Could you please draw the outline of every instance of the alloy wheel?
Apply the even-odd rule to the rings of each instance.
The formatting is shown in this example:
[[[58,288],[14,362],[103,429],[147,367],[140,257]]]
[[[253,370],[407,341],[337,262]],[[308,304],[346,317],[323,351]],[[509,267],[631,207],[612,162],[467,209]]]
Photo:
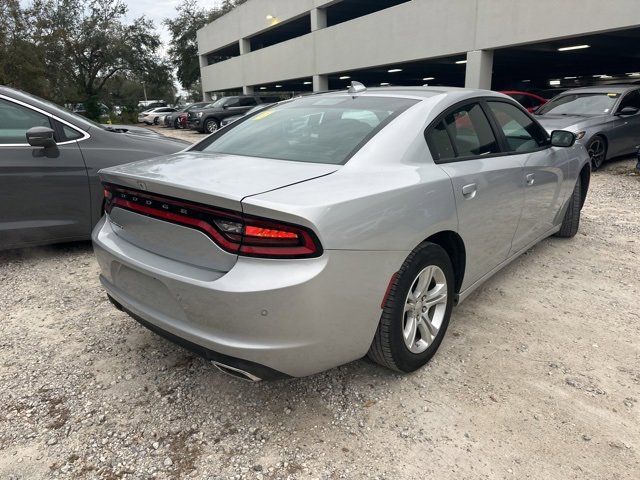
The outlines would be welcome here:
[[[207,132],[212,133],[214,133],[218,128],[218,124],[213,120],[208,120],[205,125]]]
[[[444,272],[437,266],[431,265],[421,270],[412,283],[406,298],[403,314],[403,338],[406,346],[413,354],[419,354],[425,351],[436,338],[444,319],[447,307],[447,282]]]
[[[600,168],[604,160],[606,152],[606,147],[604,142],[601,138],[597,137],[591,141],[587,149],[594,169]]]

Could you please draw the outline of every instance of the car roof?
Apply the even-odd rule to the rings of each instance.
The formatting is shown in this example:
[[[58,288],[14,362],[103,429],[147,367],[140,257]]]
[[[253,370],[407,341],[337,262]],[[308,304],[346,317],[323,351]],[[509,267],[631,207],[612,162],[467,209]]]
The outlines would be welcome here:
[[[459,87],[421,86],[391,86],[387,87],[373,87],[354,94],[360,96],[364,95],[373,96],[388,96],[417,99],[426,99],[445,94],[451,96],[456,97],[461,100],[479,96],[493,96],[501,98],[506,98],[506,96],[498,92],[487,90],[463,88]],[[348,90],[341,90],[312,94],[320,96],[353,95],[349,93]]]
[[[584,87],[567,90],[561,94],[565,95],[568,94],[591,93],[625,93],[630,90],[637,89],[639,88],[638,85],[626,84],[628,85],[619,85]]]

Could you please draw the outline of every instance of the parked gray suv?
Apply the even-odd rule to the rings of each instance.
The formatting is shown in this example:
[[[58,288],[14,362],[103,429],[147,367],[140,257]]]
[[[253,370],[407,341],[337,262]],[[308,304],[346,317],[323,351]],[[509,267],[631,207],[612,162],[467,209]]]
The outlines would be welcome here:
[[[97,175],[99,169],[148,158],[178,152],[189,144],[156,134],[147,129],[133,126],[100,125],[39,98],[10,88],[0,86],[0,249],[5,249],[53,243],[88,239],[92,228],[103,214],[103,190]]]
[[[279,97],[261,96],[231,96],[221,98],[211,105],[201,109],[197,109],[189,111],[189,117],[188,121],[189,127],[202,133],[212,133],[216,131],[220,128],[222,120],[228,117],[234,116],[243,115],[256,106],[265,103],[274,103],[280,101]]]

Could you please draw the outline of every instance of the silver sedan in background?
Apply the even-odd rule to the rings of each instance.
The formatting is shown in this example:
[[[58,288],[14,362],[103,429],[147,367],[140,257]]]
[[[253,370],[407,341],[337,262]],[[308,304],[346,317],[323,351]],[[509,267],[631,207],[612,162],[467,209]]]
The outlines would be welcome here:
[[[438,349],[448,325],[452,308],[494,273],[546,236],[572,237],[576,233],[589,182],[589,156],[571,132],[557,131],[550,135],[517,103],[503,94],[485,91],[434,87],[369,89],[354,84],[349,91],[308,96],[284,102],[242,118],[213,134],[185,152],[103,170],[107,214],[93,232],[95,252],[101,268],[100,279],[113,303],[150,329],[205,356],[225,372],[251,380],[312,374],[366,356],[383,365],[407,373],[424,365]]]
[[[574,132],[579,140],[585,144],[590,156],[593,169],[600,168],[605,160],[635,153],[640,147],[640,85],[618,86],[591,87],[568,90],[541,107],[536,113],[538,120],[549,132],[556,129],[564,129]]]

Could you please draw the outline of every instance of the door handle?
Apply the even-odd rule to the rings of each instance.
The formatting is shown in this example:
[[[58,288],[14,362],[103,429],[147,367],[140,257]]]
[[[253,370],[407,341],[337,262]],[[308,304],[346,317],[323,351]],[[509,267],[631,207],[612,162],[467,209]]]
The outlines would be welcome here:
[[[535,183],[535,175],[532,173],[526,175],[526,182],[529,187]]]
[[[467,199],[471,199],[475,197],[477,192],[477,185],[474,183],[470,184],[469,184],[462,187],[462,191],[463,197]]]

